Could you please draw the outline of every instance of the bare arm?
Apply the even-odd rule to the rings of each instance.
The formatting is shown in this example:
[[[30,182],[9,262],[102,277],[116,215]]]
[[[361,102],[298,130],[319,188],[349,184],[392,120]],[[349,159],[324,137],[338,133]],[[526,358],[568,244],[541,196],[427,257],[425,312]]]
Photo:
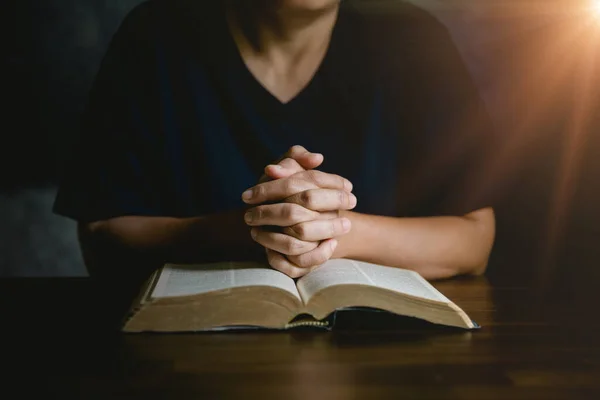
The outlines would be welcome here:
[[[495,237],[495,216],[492,208],[484,208],[464,215],[420,218],[408,218],[386,217],[361,214],[338,208],[340,219],[348,219],[352,228],[349,232],[343,235],[333,235],[337,240],[338,245],[335,250],[328,258],[347,258],[367,261],[379,264],[415,270],[427,279],[441,279],[459,275],[483,273],[486,268]],[[302,224],[284,229],[284,233],[300,240],[314,240],[313,236],[326,237],[339,230],[335,229],[335,220],[330,220],[331,224],[322,221],[321,225],[314,225],[309,229],[298,229]],[[307,273],[316,263],[310,252],[302,255],[287,255],[287,260],[298,269],[305,269]],[[302,196],[292,196],[284,201],[291,201],[313,210],[333,205],[327,203],[327,199],[314,197],[308,205]],[[268,240],[267,233],[254,238],[265,247],[281,251],[276,240]],[[298,170],[298,166],[292,167],[288,165],[285,170],[275,176],[272,171],[268,170],[269,175],[276,179],[283,179],[294,174]],[[263,200],[276,200],[269,192],[272,188],[263,185]],[[281,243],[284,245],[290,241],[281,237]],[[261,225],[268,221],[257,221],[252,224]]]
[[[79,238],[85,262],[91,274],[114,268],[119,260],[124,262],[118,264],[151,270],[160,266],[166,262],[197,263],[230,260],[228,261],[255,260],[260,256],[264,257],[264,253],[249,235],[249,229],[245,224],[243,218],[243,210],[232,212],[185,219],[162,217],[141,217],[135,216],[121,217],[108,220],[79,225]]]
[[[147,217],[141,216],[127,216],[89,223],[80,223],[78,229],[80,243],[85,263],[91,274],[109,272],[117,268],[141,268],[146,272],[152,271],[167,262],[182,263],[202,263],[222,261],[265,261],[265,255],[263,247],[253,241],[249,233],[251,228],[243,221],[246,210],[235,211],[192,218]],[[303,146],[293,146],[277,161],[283,166],[289,165],[290,157],[298,163],[296,168],[315,168],[323,162],[323,155],[308,152]],[[268,176],[262,176],[261,181],[269,180]]]
[[[492,208],[485,208],[463,216],[453,217],[409,218],[398,218],[367,215],[350,212],[342,212],[352,223],[352,231],[340,239],[334,258],[349,258],[418,271],[426,279],[441,279],[464,274],[480,274],[485,271],[495,236],[495,216]]]

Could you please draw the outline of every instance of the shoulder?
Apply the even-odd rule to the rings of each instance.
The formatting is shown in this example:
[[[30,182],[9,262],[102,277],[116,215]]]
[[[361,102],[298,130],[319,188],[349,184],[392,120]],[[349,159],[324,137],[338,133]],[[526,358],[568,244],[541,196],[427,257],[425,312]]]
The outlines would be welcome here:
[[[361,54],[366,55],[365,61],[376,76],[382,77],[388,82],[404,82],[411,77],[431,74],[431,70],[447,63],[449,59],[455,57],[455,47],[449,32],[445,25],[429,12],[408,2],[399,0],[345,0],[343,11],[346,16],[352,41],[358,44]]]
[[[113,39],[113,43],[133,49],[155,47],[158,42],[168,42],[168,46],[189,44],[193,41],[197,47],[205,43],[210,43],[209,39],[216,22],[220,20],[218,14],[222,7],[216,2],[202,2],[190,0],[147,0],[133,8],[125,17]]]
[[[355,23],[359,25],[359,29],[369,33],[382,35],[389,34],[396,34],[392,37],[382,36],[378,37],[384,42],[394,42],[408,35],[415,38],[414,34],[418,33],[422,34],[428,32],[434,34],[438,34],[446,32],[445,26],[433,15],[424,9],[402,0],[347,0],[343,9],[346,13],[353,16]]]
[[[394,70],[411,65],[416,68],[424,62],[429,62],[442,50],[446,51],[452,48],[453,44],[449,31],[436,17],[427,11],[408,2],[399,0],[349,0],[344,5],[344,11],[354,41],[360,45],[374,63],[379,65],[378,69],[387,66]]]

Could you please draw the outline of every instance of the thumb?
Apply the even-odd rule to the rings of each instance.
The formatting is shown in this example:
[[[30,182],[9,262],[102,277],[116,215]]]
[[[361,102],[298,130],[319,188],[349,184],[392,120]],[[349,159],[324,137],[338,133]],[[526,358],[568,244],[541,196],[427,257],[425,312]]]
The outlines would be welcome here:
[[[309,170],[317,168],[322,164],[324,160],[324,156],[319,153],[314,153],[306,151],[302,153],[294,153],[290,154],[290,158],[294,160],[305,170]]]
[[[266,177],[270,178],[275,180],[285,178],[305,170],[297,161],[291,158],[285,158],[277,164],[273,164],[269,165],[265,168],[265,173]]]

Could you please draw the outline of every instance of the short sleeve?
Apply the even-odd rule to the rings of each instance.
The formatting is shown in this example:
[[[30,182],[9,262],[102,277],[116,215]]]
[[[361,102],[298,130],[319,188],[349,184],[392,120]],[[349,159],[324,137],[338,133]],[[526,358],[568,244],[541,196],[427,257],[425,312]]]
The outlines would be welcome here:
[[[151,41],[146,28],[148,17],[147,9],[143,4],[129,14],[113,38],[94,82],[82,121],[80,133],[72,147],[70,159],[66,161],[54,208],[55,213],[83,222],[88,222],[126,215],[155,215],[161,213],[151,185],[152,171],[148,170],[147,158],[152,157],[152,153],[146,149],[151,141],[144,133],[143,123],[140,119],[139,111],[143,85],[144,69],[152,68],[148,48]],[[146,35],[145,41],[138,39]]]
[[[496,138],[492,121],[464,62],[450,35],[443,25],[432,19],[420,25],[418,35],[412,36],[408,51],[402,54],[411,60],[410,82],[406,86],[413,95],[411,107],[413,129],[410,144],[411,149],[401,183],[399,198],[408,199],[408,214],[412,216],[463,215],[476,210],[494,206],[493,182],[491,172]]]

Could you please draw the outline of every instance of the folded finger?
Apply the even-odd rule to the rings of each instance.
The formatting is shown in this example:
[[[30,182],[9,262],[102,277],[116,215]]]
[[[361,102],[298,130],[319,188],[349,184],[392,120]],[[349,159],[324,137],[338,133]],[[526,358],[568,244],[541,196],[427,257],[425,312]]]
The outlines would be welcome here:
[[[280,179],[259,184],[245,191],[242,195],[242,200],[248,204],[257,204],[274,201],[280,201],[298,193],[308,190],[317,188],[342,190],[351,191],[352,185],[348,180],[337,175],[325,173],[320,171],[312,170],[298,173],[284,179]]]
[[[285,200],[285,202],[297,204],[305,208],[315,211],[349,210],[354,208],[357,203],[357,199],[355,195],[344,190],[324,189],[311,189],[291,196]]]
[[[284,227],[295,225],[299,223],[310,221],[319,218],[319,213],[305,208],[299,205],[290,203],[277,203],[275,204],[263,205],[252,208],[245,213],[244,218],[247,225],[252,226],[267,226],[265,225]]]
[[[288,259],[291,263],[301,268],[311,268],[319,266],[326,262],[332,257],[338,243],[336,239],[330,239],[323,241],[315,250],[299,255],[293,256],[289,256]]]
[[[325,220],[316,220],[302,223],[292,226],[284,228],[283,233],[303,241],[312,242],[319,242],[328,239],[334,238],[348,233],[351,229],[351,223],[349,219],[345,218],[337,218],[339,219]]]
[[[328,220],[333,219],[340,218],[340,211],[338,210],[335,211],[319,212],[319,216],[318,219],[321,220]]]
[[[310,269],[299,268],[293,264],[283,255],[267,248],[266,253],[269,264],[272,268],[281,272],[292,278],[297,278],[301,277],[310,272]]]
[[[276,166],[289,167],[281,164],[287,159],[294,161],[300,168],[296,172],[302,171],[306,169],[312,169],[317,167],[323,162],[323,155],[309,152],[305,147],[298,145],[293,146],[285,153],[281,157],[274,161],[266,167],[264,173],[259,179],[259,183],[270,181],[272,179],[281,179],[292,174],[285,174],[286,171],[279,168]],[[301,161],[303,165],[306,164],[306,167],[302,167],[297,161]]]
[[[286,154],[286,156],[296,161],[305,169],[312,169],[316,168],[321,165],[324,160],[323,154],[310,152],[301,145],[291,146],[290,150]]]
[[[274,232],[255,227],[251,231],[251,235],[253,239],[264,247],[275,251],[285,255],[298,255],[315,250],[319,244],[318,242],[311,242],[303,241],[291,236],[278,232]]]
[[[274,179],[280,179],[285,178],[297,173],[301,172],[305,170],[297,161],[291,158],[285,158],[278,163],[269,165],[265,169],[265,173],[269,178]]]

